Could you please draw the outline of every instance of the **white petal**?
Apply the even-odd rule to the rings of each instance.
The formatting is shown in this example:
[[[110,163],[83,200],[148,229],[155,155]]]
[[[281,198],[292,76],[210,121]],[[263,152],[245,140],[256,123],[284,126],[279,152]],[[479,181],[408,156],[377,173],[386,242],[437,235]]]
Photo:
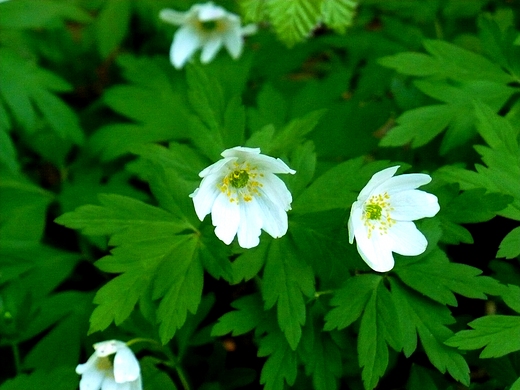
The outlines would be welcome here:
[[[392,269],[395,263],[392,254],[392,250],[389,246],[388,242],[385,238],[386,235],[381,236],[376,232],[374,232],[369,240],[366,231],[361,234],[356,234],[356,240],[358,252],[369,267],[378,272],[386,272]]]
[[[241,35],[245,36],[255,34],[257,31],[257,25],[255,24],[250,24],[243,27],[242,27],[241,31]]]
[[[108,377],[106,377],[102,384],[101,390],[127,390],[125,389],[126,385],[124,384],[119,384],[115,382],[114,378]]]
[[[215,227],[215,233],[219,239],[228,245],[232,242],[238,230],[240,222],[240,212],[239,207],[236,202],[230,202],[226,194],[222,193],[216,198],[211,212],[212,218],[212,222]]]
[[[97,356],[101,357],[105,357],[109,355],[111,355],[115,353],[121,348],[127,348],[125,343],[121,341],[115,340],[108,340],[103,342],[95,343],[94,346],[95,352]]]
[[[218,173],[225,169],[226,165],[237,160],[237,157],[227,157],[225,158],[220,160],[212,164],[204,169],[199,173],[199,177],[204,177],[211,174],[216,173]],[[225,174],[222,175],[225,176]]]
[[[374,174],[369,181],[361,191],[357,199],[362,201],[366,200],[377,187],[391,178],[398,170],[399,166],[393,166],[395,167],[390,167],[382,170]]]
[[[196,189],[194,193],[189,196],[192,197],[196,213],[200,221],[204,220],[205,216],[210,213],[214,203],[218,195],[222,193],[217,184],[223,179],[217,174],[205,177],[201,182],[200,187]]]
[[[413,222],[398,222],[390,228],[387,235],[391,241],[392,251],[406,256],[415,256],[423,253],[426,249],[427,245],[427,241],[423,234],[418,230]]]
[[[198,19],[203,22],[211,21],[225,17],[228,13],[222,7],[216,6],[210,2],[209,3],[198,5],[197,12],[198,10]]]
[[[229,149],[224,150],[221,154],[224,157],[241,157],[243,158],[248,157],[252,155],[257,155],[261,152],[260,148],[256,148],[244,147],[237,146]]]
[[[181,25],[185,23],[186,22],[188,13],[183,12],[179,12],[171,9],[163,9],[162,11],[161,9],[159,16],[162,21],[175,25]]]
[[[141,377],[139,376],[135,381],[129,382],[130,385],[129,390],[141,390],[143,389]]]
[[[273,202],[266,196],[255,197],[261,210],[261,216],[263,223],[261,228],[274,238],[279,238],[286,234],[288,229],[288,219],[287,214],[283,207]]]
[[[432,180],[430,176],[426,174],[420,174],[417,173],[413,174],[405,174],[393,177],[388,180],[377,187],[373,192],[382,193],[387,192],[391,195],[402,191],[411,190],[428,183]]]
[[[363,223],[361,218],[362,216],[362,211],[361,202],[355,201],[352,206],[350,216],[348,221],[349,243],[351,244],[353,243],[356,229],[359,229],[363,227]]]
[[[237,59],[240,55],[242,51],[243,45],[243,39],[242,39],[240,26],[238,23],[236,26],[232,26],[223,36],[224,45],[233,59]]]
[[[274,204],[286,211],[291,209],[292,196],[290,192],[287,188],[284,182],[278,177],[273,174],[269,173],[265,173],[263,178],[259,178],[258,180],[262,185],[262,187],[259,187],[260,196],[268,199]]]
[[[296,171],[288,167],[288,165],[280,159],[264,155],[259,155],[251,159],[252,163],[260,170],[273,173],[294,174],[296,173]]]
[[[209,40],[205,42],[202,49],[201,60],[202,63],[208,63],[212,61],[222,46],[222,35],[213,35]]]
[[[84,372],[83,373],[79,384],[80,390],[99,390],[101,387],[101,385],[105,378],[105,372],[95,369],[91,369]]]
[[[93,368],[95,368],[97,360],[99,359],[96,353],[93,353],[89,358],[86,363],[82,364],[79,364],[76,368],[76,373],[81,375],[82,374],[87,371]]]
[[[243,248],[249,248],[256,247],[259,243],[259,237],[261,233],[262,223],[262,217],[260,209],[257,202],[254,199],[249,202],[241,202],[240,207],[240,222],[237,233],[239,245]]]
[[[125,348],[119,349],[114,358],[114,378],[117,383],[122,383],[136,380],[140,375],[140,369],[138,361],[131,349],[125,346]]]
[[[418,190],[411,190],[407,191],[402,191],[391,195],[390,199],[392,208],[391,215],[392,219],[400,221],[411,221],[427,217],[434,217],[440,209],[437,198],[436,196],[426,192]]]
[[[178,69],[182,68],[188,60],[201,45],[201,40],[195,30],[189,26],[183,26],[175,33],[173,42],[170,51],[170,62]]]

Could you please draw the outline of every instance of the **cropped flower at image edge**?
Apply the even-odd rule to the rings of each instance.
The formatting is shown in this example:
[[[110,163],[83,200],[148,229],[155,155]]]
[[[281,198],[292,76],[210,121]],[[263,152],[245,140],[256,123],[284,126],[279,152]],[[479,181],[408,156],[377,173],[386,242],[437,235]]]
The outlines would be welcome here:
[[[405,174],[393,177],[400,166],[395,166],[383,170],[373,175],[352,206],[348,226],[350,243],[356,240],[358,252],[365,262],[374,270],[380,272],[386,272],[394,268],[394,260],[392,252],[407,256],[415,256],[425,252],[427,245],[427,240],[412,221],[419,219],[436,215],[440,208],[437,196],[415,189],[430,182],[432,178],[426,174]]]
[[[224,158],[211,165],[200,172],[199,176],[203,178],[199,187],[189,196],[193,198],[196,213],[201,222],[210,212],[217,237],[225,243],[229,245],[237,235],[239,245],[244,248],[251,248],[258,245],[262,229],[273,237],[278,238],[286,234],[288,227],[287,211],[291,209],[292,197],[284,182],[274,174],[292,174],[296,173],[281,160],[261,154],[259,148],[236,147],[226,150],[221,154]]]
[[[209,1],[205,4],[195,4],[186,12],[180,12],[170,9],[162,9],[159,16],[163,21],[177,26],[181,26],[175,34],[170,50],[170,62],[178,69],[182,68],[198,49],[202,47],[201,62],[208,63],[212,61],[223,45],[234,60],[241,56],[243,46],[243,36],[254,34],[257,26],[253,24],[242,27],[239,15],[231,13]]]
[[[132,351],[124,342],[116,340],[110,340],[94,344],[95,351],[91,356],[86,363],[78,365],[75,372],[83,376],[80,381],[80,390],[142,390],[142,385],[140,368],[139,363]],[[112,361],[109,356],[115,354]]]

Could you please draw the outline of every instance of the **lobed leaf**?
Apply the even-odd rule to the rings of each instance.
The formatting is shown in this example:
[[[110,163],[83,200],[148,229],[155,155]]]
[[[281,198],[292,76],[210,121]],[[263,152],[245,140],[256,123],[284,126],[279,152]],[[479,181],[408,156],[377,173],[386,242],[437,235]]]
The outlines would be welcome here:
[[[479,318],[473,321],[468,324],[473,330],[464,330],[459,332],[445,341],[445,344],[466,350],[471,350],[485,347],[480,355],[481,358],[490,358],[503,356],[512,352],[520,350],[520,339],[517,334],[520,334],[520,316],[493,315]]]

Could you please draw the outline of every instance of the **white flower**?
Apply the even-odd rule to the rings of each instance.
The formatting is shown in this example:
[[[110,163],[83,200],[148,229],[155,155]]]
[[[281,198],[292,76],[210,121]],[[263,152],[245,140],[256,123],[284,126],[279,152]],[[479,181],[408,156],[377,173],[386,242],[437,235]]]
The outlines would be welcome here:
[[[95,351],[85,364],[81,364],[76,367],[76,373],[82,375],[80,382],[80,390],[142,390],[142,386],[140,368],[138,361],[129,347],[123,342],[115,340],[111,340],[94,344]],[[115,354],[112,361],[109,356]]]
[[[224,158],[211,165],[200,172],[199,176],[203,178],[199,187],[189,196],[193,198],[196,213],[201,221],[211,212],[212,222],[215,227],[215,233],[220,240],[229,245],[237,234],[240,247],[251,248],[259,245],[259,237],[262,229],[275,238],[283,236],[287,231],[288,226],[287,211],[291,209],[292,196],[282,180],[273,173],[296,173],[281,160],[261,154],[259,148],[236,147],[226,150],[221,154]]]
[[[383,272],[391,270],[394,265],[393,252],[408,256],[415,256],[424,252],[427,246],[427,240],[411,221],[426,217],[433,217],[440,209],[437,196],[415,189],[432,181],[428,174],[406,174],[393,177],[399,166],[395,166],[381,171],[373,175],[352,206],[348,224],[350,244],[355,236],[358,252],[363,259],[374,271]]]
[[[159,16],[163,21],[182,27],[176,33],[170,49],[170,62],[179,70],[192,56],[197,49],[202,48],[201,63],[208,63],[215,57],[223,44],[235,60],[241,55],[243,44],[242,36],[256,33],[256,25],[248,25],[242,28],[239,16],[209,2],[205,4],[195,4],[186,12],[180,12],[170,9],[162,9]]]

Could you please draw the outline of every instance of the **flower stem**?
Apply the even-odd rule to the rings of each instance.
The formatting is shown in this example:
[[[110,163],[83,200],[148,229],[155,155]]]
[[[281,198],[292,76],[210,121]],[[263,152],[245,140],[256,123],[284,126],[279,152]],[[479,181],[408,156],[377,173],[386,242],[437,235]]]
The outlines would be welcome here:
[[[21,374],[22,369],[21,368],[20,352],[19,349],[18,344],[13,343],[11,345],[13,353],[13,358],[16,371],[17,375]]]
[[[184,390],[190,390],[190,386],[185,374],[182,368],[173,354],[170,349],[166,348],[162,349],[166,355],[171,363],[171,366],[175,369],[179,379],[181,383]]]

